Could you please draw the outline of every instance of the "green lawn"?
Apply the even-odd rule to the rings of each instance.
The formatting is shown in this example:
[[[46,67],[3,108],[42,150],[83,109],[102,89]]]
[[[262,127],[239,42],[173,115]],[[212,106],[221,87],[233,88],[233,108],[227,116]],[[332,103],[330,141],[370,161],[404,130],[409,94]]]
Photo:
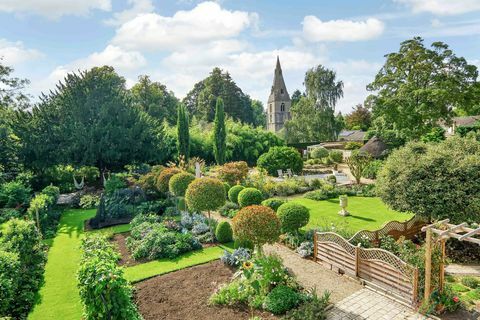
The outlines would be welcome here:
[[[389,209],[379,198],[365,197],[349,197],[347,211],[350,211],[350,216],[344,217],[337,214],[340,210],[339,203],[339,199],[334,199],[319,201],[312,200],[304,198],[296,198],[289,201],[301,204],[310,209],[310,220],[306,228],[324,227],[332,224],[343,227],[352,232],[356,232],[363,229],[370,230],[374,230],[382,227],[387,222],[394,220],[401,221],[405,221],[411,218],[413,214],[402,213]]]

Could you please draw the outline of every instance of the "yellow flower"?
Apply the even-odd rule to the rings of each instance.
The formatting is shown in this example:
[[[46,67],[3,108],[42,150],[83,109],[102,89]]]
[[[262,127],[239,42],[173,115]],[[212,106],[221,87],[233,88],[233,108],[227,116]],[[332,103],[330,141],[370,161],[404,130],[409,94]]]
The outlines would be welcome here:
[[[251,269],[253,267],[253,263],[249,261],[245,261],[244,263],[243,261],[243,268],[247,270]]]

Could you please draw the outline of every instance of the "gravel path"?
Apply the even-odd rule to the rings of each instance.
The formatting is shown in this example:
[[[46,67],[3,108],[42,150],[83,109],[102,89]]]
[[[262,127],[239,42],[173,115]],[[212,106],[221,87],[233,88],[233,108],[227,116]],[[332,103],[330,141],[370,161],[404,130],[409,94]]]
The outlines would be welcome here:
[[[284,265],[290,269],[296,276],[298,281],[306,288],[316,288],[318,294],[322,294],[325,289],[331,292],[330,300],[333,304],[342,300],[348,296],[363,288],[359,283],[345,276],[343,276],[326,268],[321,265],[310,260],[304,259],[299,256],[295,253],[282,245],[276,244],[263,246],[265,253],[276,253],[283,259]]]

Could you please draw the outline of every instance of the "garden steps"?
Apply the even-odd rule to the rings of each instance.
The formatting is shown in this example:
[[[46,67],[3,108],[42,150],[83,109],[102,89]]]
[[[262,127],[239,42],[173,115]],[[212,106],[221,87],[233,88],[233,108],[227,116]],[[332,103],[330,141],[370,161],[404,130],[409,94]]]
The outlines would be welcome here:
[[[455,264],[449,264],[446,268],[446,270],[445,270],[447,274],[455,275],[472,276],[479,276],[480,278],[480,265]]]

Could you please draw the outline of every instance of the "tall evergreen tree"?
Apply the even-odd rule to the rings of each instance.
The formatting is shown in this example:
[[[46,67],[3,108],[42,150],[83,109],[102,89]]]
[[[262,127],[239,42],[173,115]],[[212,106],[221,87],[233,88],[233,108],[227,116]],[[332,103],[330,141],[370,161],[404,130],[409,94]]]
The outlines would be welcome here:
[[[213,144],[214,149],[214,153],[217,164],[221,165],[225,163],[226,149],[226,134],[225,117],[223,99],[219,97],[216,102],[216,109],[214,121],[214,146]]]
[[[188,115],[184,105],[180,105],[178,109],[177,116],[177,138],[178,156],[184,156],[185,160],[188,161],[190,153],[190,143],[189,124]]]

